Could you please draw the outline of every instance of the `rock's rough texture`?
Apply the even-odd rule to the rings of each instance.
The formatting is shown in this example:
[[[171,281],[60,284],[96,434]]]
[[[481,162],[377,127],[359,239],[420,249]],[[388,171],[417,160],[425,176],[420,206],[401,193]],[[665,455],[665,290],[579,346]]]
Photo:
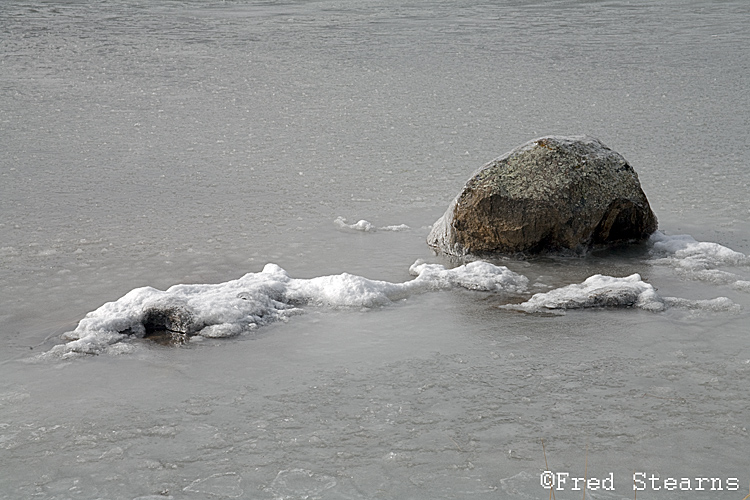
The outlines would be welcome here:
[[[196,324],[193,313],[185,306],[152,306],[145,310],[143,314],[143,325],[145,329],[145,336],[149,336],[154,333],[164,331],[181,334],[192,335],[196,334],[203,326]]]
[[[591,136],[545,137],[531,141],[496,159],[481,168],[472,176],[441,218],[434,224],[427,243],[439,252],[455,256],[494,253],[535,253],[555,251],[585,251],[591,247],[645,239],[657,229],[657,221],[642,190],[636,173],[623,157]]]

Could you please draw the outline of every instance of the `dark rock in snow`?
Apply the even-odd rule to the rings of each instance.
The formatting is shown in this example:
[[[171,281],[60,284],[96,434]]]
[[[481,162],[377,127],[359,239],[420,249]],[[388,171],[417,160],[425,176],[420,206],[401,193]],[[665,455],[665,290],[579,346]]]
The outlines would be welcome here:
[[[143,314],[143,325],[145,329],[145,336],[148,337],[165,332],[188,335],[194,335],[204,326],[196,324],[193,313],[187,307],[170,305],[162,307],[156,306],[151,307],[145,310]]]
[[[636,173],[623,157],[591,136],[545,137],[528,142],[485,165],[472,176],[441,218],[434,224],[427,243],[437,251],[453,256],[478,255],[492,253],[538,253],[560,251],[584,252],[594,246],[604,246],[645,239],[657,229],[657,220],[642,190]]]

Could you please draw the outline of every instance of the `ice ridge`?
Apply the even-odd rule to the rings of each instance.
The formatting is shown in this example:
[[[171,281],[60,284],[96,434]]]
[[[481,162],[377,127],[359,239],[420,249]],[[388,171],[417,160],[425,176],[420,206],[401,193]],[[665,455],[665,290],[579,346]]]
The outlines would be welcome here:
[[[292,315],[302,313],[302,307],[308,305],[337,308],[344,307],[369,308],[387,305],[415,294],[458,287],[476,290],[518,293],[525,291],[529,279],[504,267],[484,262],[474,262],[450,269],[438,264],[430,264],[418,259],[408,270],[414,279],[401,283],[374,280],[347,273],[297,280],[276,264],[268,263],[260,273],[248,273],[239,279],[217,284],[182,284],[173,286],[164,291],[149,287],[136,288],[116,301],[106,303],[83,318],[74,330],[62,336],[71,342],[54,347],[50,353],[63,356],[82,354],[97,354],[104,351],[112,351],[111,347],[126,339],[143,337],[147,332],[147,325],[154,312],[167,311],[177,317],[182,333],[211,338],[234,336],[273,322],[284,321]]]

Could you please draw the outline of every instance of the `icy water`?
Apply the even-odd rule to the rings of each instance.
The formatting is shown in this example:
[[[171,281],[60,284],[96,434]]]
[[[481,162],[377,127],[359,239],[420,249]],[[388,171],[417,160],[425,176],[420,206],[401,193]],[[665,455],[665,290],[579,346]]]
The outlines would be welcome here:
[[[353,499],[549,499],[542,472],[560,473],[555,498],[583,498],[582,477],[592,478],[587,498],[633,499],[634,472],[638,499],[743,499],[750,484],[749,237],[750,3],[739,1],[378,2],[326,1],[4,1],[0,13],[0,498],[80,499]],[[143,340],[105,342],[84,355],[69,349],[60,335],[74,330],[85,315],[139,287],[226,283],[275,263],[302,289],[331,274],[331,286],[354,280],[368,290],[393,289],[416,278],[409,268],[420,258],[446,272],[454,265],[433,255],[424,242],[430,228],[475,169],[519,144],[544,134],[592,135],[623,155],[634,166],[665,234],[639,247],[570,258],[493,261],[528,280],[526,290],[475,290],[459,268],[451,284],[360,303],[311,298],[291,314],[236,336],[167,347]],[[560,314],[508,306],[600,274],[622,279],[635,273],[661,298],[664,308],[570,309]]]

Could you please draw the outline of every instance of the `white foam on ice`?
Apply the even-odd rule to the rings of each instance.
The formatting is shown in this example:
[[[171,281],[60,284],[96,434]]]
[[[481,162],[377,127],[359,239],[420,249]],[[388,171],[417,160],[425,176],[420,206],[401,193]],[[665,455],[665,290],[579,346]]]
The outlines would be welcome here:
[[[524,276],[511,271],[506,266],[498,266],[482,261],[476,261],[451,269],[447,269],[443,266],[438,264],[427,264],[420,258],[410,268],[410,274],[418,277],[414,281],[421,280],[428,289],[448,289],[455,285],[472,290],[487,291],[502,291],[516,293],[520,293],[526,290],[528,286],[528,279]]]
[[[145,324],[152,311],[184,311],[181,315],[189,333],[212,338],[234,336],[273,322],[286,320],[292,315],[302,312],[301,307],[307,305],[366,308],[382,306],[415,294],[438,290],[446,290],[456,286],[474,290],[491,291],[522,292],[527,288],[528,279],[504,267],[482,262],[475,262],[450,269],[438,264],[428,264],[418,259],[409,269],[415,279],[401,283],[373,280],[348,273],[304,279],[291,278],[284,269],[274,264],[267,264],[261,272],[247,274],[239,279],[217,284],[175,285],[164,291],[149,287],[134,289],[116,301],[107,303],[86,315],[74,330],[62,336],[71,342],[56,346],[50,351],[49,355],[67,357],[82,354],[119,353],[129,351],[119,343],[124,340],[143,337],[147,333]]]
[[[660,311],[664,309],[664,302],[656,293],[652,285],[643,281],[638,273],[625,277],[619,278],[598,274],[588,278],[582,283],[569,285],[533,295],[529,300],[520,304],[509,304],[501,307],[511,309],[515,309],[531,313],[546,311],[561,311],[567,309],[575,309],[601,307],[635,307],[652,311]]]
[[[656,231],[651,235],[649,240],[652,245],[652,250],[655,255],[660,255],[680,261],[680,266],[698,269],[704,269],[721,265],[730,265],[737,266],[750,264],[750,261],[746,255],[714,242],[699,242],[689,235],[667,235],[660,231]]]
[[[749,263],[746,255],[719,244],[708,241],[698,241],[688,234],[681,234],[669,236],[660,231],[656,231],[649,238],[655,252],[661,252],[680,259],[693,263],[697,266],[704,268],[711,265],[745,265]]]
[[[363,219],[353,224],[348,224],[346,219],[342,217],[337,217],[334,222],[339,228],[343,229],[347,229],[365,232],[373,232],[377,230],[374,225],[368,221]]]
[[[409,225],[404,224],[400,224],[398,225],[393,225],[385,226],[378,228],[381,231],[390,231],[397,232],[406,231],[411,229]]]
[[[660,297],[651,284],[644,282],[639,274],[634,274],[621,278],[597,274],[588,278],[582,283],[569,285],[546,292],[536,294],[523,303],[499,306],[503,308],[523,311],[528,313],[549,312],[561,314],[568,309],[578,309],[608,307],[636,308],[654,312],[660,312],[670,307],[717,312],[739,312],[740,306],[724,296],[708,300],[695,300],[673,297]]]
[[[750,266],[750,258],[744,254],[714,242],[699,242],[689,235],[677,235],[669,236],[660,231],[651,234],[650,241],[652,246],[651,253],[656,258],[650,261],[654,264],[669,265],[682,275],[688,278],[707,282],[719,285],[729,285],[736,289],[746,291],[750,290],[748,282],[735,273],[717,269],[721,266],[729,267]]]
[[[399,232],[409,230],[410,228],[407,224],[392,225],[377,227],[370,222],[363,219],[353,224],[348,224],[346,218],[339,216],[333,221],[341,229],[353,230],[365,232],[388,231]]]

